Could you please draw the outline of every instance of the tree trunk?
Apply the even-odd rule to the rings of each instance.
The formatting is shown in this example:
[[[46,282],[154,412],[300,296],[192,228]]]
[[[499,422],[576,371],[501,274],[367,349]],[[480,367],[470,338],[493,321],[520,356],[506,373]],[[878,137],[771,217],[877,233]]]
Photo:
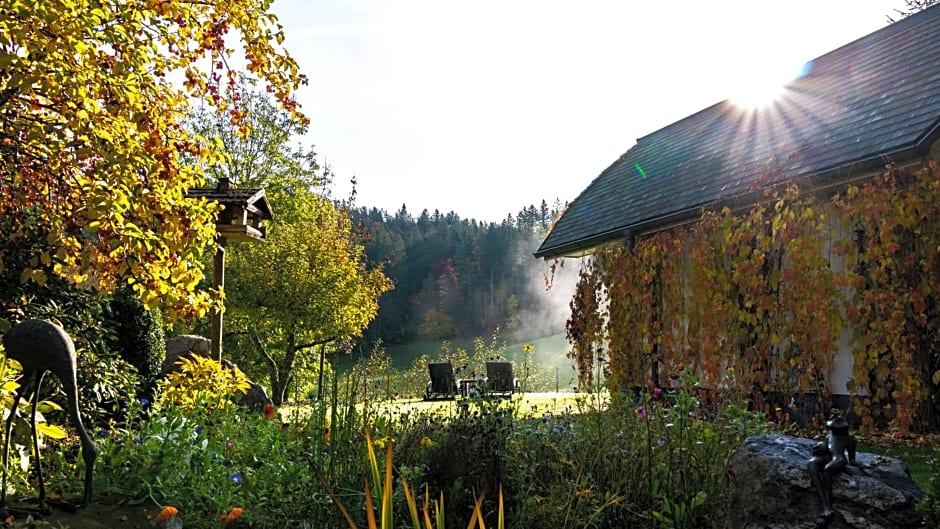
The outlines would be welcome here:
[[[288,391],[297,350],[295,333],[290,332],[287,337],[285,348],[285,356],[283,361],[277,368],[277,384],[272,383],[272,401],[277,406],[281,405],[285,400]]]

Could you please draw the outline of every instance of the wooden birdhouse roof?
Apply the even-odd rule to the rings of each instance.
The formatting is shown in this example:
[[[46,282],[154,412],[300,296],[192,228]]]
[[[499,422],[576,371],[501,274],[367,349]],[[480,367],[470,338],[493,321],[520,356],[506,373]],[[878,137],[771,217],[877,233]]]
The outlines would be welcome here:
[[[273,220],[273,211],[267,199],[263,188],[235,188],[228,178],[220,178],[216,187],[212,188],[191,188],[186,195],[193,198],[203,198],[217,202],[223,206],[223,210],[220,214],[217,225],[217,229],[221,237],[233,240],[265,240],[266,232],[260,221]]]

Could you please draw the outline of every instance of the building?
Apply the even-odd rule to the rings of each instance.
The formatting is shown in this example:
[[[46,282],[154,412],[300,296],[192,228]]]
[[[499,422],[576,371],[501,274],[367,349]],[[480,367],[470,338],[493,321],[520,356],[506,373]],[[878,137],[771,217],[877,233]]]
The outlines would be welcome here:
[[[759,202],[767,190],[799,180],[803,191],[825,196],[883,173],[887,164],[913,171],[931,159],[940,160],[940,6],[931,7],[808,62],[804,75],[788,84],[780,98],[763,108],[741,108],[726,100],[643,137],[590,183],[558,220],[534,255],[547,259],[590,255],[609,245],[631,246],[639,239],[701,220],[703,210],[743,211]],[[851,355],[844,336],[829,375],[830,390],[837,395],[847,391],[847,383],[853,376]]]

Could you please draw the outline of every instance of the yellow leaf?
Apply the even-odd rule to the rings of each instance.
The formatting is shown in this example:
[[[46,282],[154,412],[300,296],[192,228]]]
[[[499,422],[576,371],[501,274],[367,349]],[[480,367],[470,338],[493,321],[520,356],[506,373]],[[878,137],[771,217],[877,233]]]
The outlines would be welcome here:
[[[36,426],[37,430],[41,435],[46,436],[53,439],[63,439],[67,437],[67,432],[60,427],[44,423],[37,423]]]
[[[63,411],[63,408],[56,403],[52,401],[48,400],[43,400],[37,404],[37,411],[41,413],[47,413],[51,411]]]

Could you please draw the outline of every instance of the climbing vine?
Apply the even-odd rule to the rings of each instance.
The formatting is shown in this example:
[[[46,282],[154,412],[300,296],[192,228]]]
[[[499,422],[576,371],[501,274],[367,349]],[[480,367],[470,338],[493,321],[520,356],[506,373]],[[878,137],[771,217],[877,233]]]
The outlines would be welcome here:
[[[853,238],[842,240],[835,248],[846,263],[839,283],[847,290],[845,316],[855,324],[852,336],[853,376],[848,389],[861,396],[855,401],[855,410],[867,427],[882,427],[890,422],[903,429],[918,427],[934,429],[938,424],[938,386],[940,382],[940,345],[938,341],[938,295],[940,291],[940,261],[940,195],[937,164],[932,161],[925,169],[910,172],[890,167],[882,174],[861,186],[851,186],[833,200],[841,210],[845,224],[851,227]]]
[[[568,329],[578,369],[592,368],[595,350],[582,344],[606,340],[609,349],[608,384],[612,391],[640,386],[669,387],[677,373],[689,365],[703,385],[716,391],[744,391],[755,408],[773,413],[792,396],[803,393],[816,397],[818,417],[828,411],[833,393],[858,395],[854,409],[866,427],[938,427],[937,389],[940,384],[940,346],[937,329],[940,324],[940,257],[940,192],[935,163],[911,175],[892,168],[861,186],[847,186],[834,194],[794,182],[782,187],[766,187],[756,205],[742,211],[704,209],[699,222],[660,231],[596,251],[597,264],[583,270]],[[838,356],[848,337],[851,344],[851,374],[847,358]]]

